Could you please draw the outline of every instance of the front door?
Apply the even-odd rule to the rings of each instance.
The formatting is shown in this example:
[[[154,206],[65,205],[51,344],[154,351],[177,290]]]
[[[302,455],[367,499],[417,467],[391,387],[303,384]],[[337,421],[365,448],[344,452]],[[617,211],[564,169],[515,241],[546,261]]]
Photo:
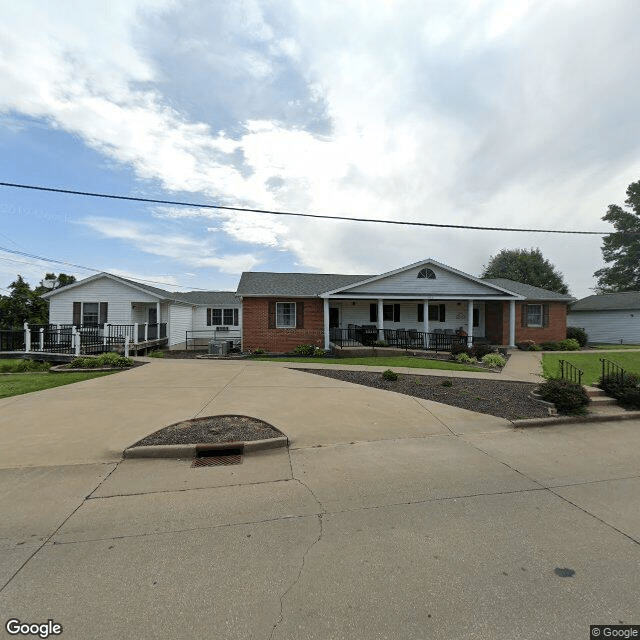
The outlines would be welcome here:
[[[154,307],[150,307],[148,310],[148,323],[151,324],[156,324],[157,322],[157,309]]]
[[[329,308],[329,328],[339,328],[339,308]]]

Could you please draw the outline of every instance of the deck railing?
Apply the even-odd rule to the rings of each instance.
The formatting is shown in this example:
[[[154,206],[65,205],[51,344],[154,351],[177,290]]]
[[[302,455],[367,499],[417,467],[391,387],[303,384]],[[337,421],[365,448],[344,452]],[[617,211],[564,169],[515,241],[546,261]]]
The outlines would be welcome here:
[[[382,341],[389,346],[404,349],[419,349],[436,351],[450,351],[457,345],[467,345],[469,341],[468,336],[458,336],[452,333],[430,332],[426,333],[412,329],[382,329]],[[347,328],[330,328],[330,341],[340,348],[376,345],[380,340],[378,328],[374,325],[351,325]]]
[[[625,375],[625,370],[617,363],[612,361],[605,358],[600,358],[602,374],[601,378],[602,380],[611,379],[615,379],[619,383],[623,383]]]

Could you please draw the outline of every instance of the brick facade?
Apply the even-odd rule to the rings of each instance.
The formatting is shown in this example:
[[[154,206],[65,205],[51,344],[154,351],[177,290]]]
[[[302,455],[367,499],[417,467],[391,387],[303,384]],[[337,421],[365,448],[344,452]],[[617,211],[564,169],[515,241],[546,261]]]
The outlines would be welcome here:
[[[278,353],[289,352],[301,344],[312,344],[323,348],[323,300],[316,298],[244,297],[242,302],[243,308],[242,318],[243,326],[243,351],[251,351],[260,348],[268,352]],[[270,327],[270,304],[276,302],[296,302],[298,315],[302,304],[302,325],[295,328],[286,329]]]
[[[567,304],[564,302],[558,302],[538,303],[532,300],[527,300],[526,302],[516,302],[516,343],[532,340],[537,344],[549,341],[559,341],[566,339]],[[528,304],[544,304],[548,305],[548,325],[545,327],[530,327],[522,326],[522,321],[523,305]]]

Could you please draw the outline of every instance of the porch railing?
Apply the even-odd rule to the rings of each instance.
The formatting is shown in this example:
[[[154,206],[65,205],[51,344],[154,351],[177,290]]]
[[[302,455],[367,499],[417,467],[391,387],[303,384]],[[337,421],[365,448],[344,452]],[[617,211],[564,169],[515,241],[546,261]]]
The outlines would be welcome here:
[[[426,333],[411,329],[382,329],[383,342],[392,347],[407,349],[420,349],[438,351],[450,351],[457,345],[467,345],[470,339],[465,336],[458,336],[452,333],[430,332]],[[330,328],[330,341],[340,348],[346,347],[373,346],[380,340],[378,328],[374,325],[351,325],[347,328]]]
[[[604,380],[611,379],[615,379],[619,383],[623,383],[625,376],[625,370],[618,364],[612,361],[605,358],[600,358],[602,374],[601,379]]]
[[[30,325],[25,323],[23,329],[0,329],[0,351],[15,351],[70,354],[93,354],[123,349],[128,355],[129,343],[134,347],[147,341],[165,340],[167,336],[166,322],[147,325],[115,325],[107,324],[98,326],[52,325]]]

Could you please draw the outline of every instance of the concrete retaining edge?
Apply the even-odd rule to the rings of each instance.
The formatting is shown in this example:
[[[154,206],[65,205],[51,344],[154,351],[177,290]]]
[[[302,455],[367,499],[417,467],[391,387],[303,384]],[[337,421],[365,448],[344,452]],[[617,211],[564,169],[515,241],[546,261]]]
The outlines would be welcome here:
[[[210,448],[222,448],[222,446],[237,446],[242,445],[245,453],[249,453],[253,451],[265,450],[279,448],[288,446],[288,439],[285,435],[281,437],[251,441],[228,443],[203,443],[168,445],[155,445],[132,447],[127,448],[123,452],[123,458],[190,458],[195,457],[197,449]]]
[[[640,411],[629,411],[625,413],[607,414],[600,415],[595,414],[580,416],[555,416],[547,418],[542,418],[515,420],[511,421],[515,427],[541,427],[559,424],[588,423],[618,421],[636,419],[640,419]]]

